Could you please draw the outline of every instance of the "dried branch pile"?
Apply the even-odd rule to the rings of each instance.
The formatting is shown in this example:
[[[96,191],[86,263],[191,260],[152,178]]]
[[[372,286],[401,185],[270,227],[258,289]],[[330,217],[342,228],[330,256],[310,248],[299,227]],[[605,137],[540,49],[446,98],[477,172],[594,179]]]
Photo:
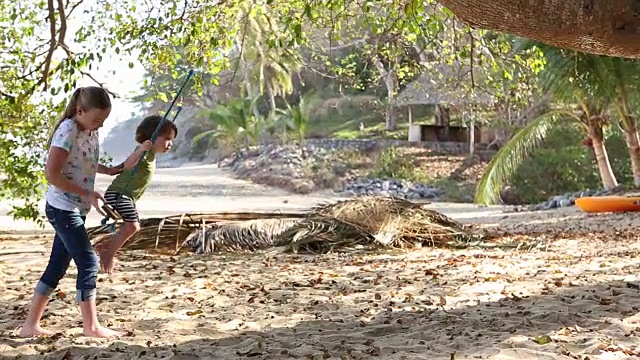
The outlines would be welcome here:
[[[317,206],[304,213],[234,213],[188,214],[160,219],[146,219],[142,221],[142,230],[126,247],[138,249],[142,248],[175,247],[176,252],[183,246],[199,253],[228,252],[249,252],[274,248],[283,251],[297,252],[324,253],[343,249],[359,247],[369,249],[392,248],[406,248],[428,246],[463,247],[479,239],[478,235],[471,234],[458,222],[436,211],[425,209],[419,204],[396,198],[376,196],[353,199]],[[89,230],[92,237],[108,235],[108,229],[101,227]]]

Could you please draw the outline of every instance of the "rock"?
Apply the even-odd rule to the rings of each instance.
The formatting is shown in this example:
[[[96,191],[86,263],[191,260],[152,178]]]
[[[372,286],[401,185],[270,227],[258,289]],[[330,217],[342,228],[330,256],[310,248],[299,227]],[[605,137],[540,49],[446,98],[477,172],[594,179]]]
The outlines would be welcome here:
[[[293,191],[298,194],[308,194],[314,191],[315,189],[315,184],[310,180],[293,180],[292,183],[293,187]]]
[[[561,199],[558,203],[558,206],[561,207],[567,207],[575,205],[573,204],[575,203],[571,200],[567,198],[563,198],[565,199]]]
[[[516,205],[520,203],[521,203],[521,201],[515,189],[514,189],[510,186],[506,186],[500,193],[500,198],[503,204],[508,205]]]
[[[551,200],[546,203],[545,209],[553,209],[558,207],[558,204],[556,200],[554,199]]]
[[[550,196],[547,201],[529,207],[530,211],[548,210],[563,207],[569,207],[575,205],[576,200],[580,198],[584,197],[607,196],[615,193],[621,189],[606,189],[594,190],[588,189],[583,191],[578,191],[561,195]]]
[[[534,205],[533,207],[533,211],[537,211],[546,210],[546,205],[545,203],[541,203],[541,204]]]
[[[371,196],[375,195],[386,196],[391,196],[400,198],[413,200],[426,199],[435,199],[441,194],[441,190],[426,184],[415,184],[405,181],[394,179],[355,179],[345,185],[341,192],[343,195],[360,196]],[[357,195],[351,195],[355,193]]]

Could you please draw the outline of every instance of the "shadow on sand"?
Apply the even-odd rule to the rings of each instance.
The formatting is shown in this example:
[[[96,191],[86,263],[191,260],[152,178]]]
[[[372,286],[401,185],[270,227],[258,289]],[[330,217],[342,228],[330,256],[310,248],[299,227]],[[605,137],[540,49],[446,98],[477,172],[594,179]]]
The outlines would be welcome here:
[[[560,288],[553,293],[522,298],[511,296],[496,302],[486,302],[447,311],[433,306],[417,310],[418,304],[407,303],[406,311],[390,311],[383,300],[353,309],[340,308],[339,313],[325,303],[310,304],[306,310],[315,316],[316,320],[302,321],[290,328],[275,328],[264,331],[237,331],[232,335],[227,332],[206,329],[207,318],[192,320],[197,322],[193,340],[174,344],[167,338],[157,341],[168,345],[157,345],[149,341],[147,346],[128,344],[126,338],[111,342],[105,347],[69,346],[61,348],[49,346],[51,352],[40,355],[19,357],[25,359],[136,358],[191,359],[359,359],[372,358],[395,359],[479,359],[483,358],[562,359],[577,359],[576,354],[596,354],[601,344],[615,343],[627,345],[640,342],[631,318],[623,324],[622,319],[635,316],[640,308],[640,292],[621,282],[613,282],[584,287]],[[17,347],[25,344],[5,333],[0,341],[0,348]],[[533,338],[555,331],[558,336],[548,344],[538,344]],[[147,320],[130,322],[134,329],[148,327]],[[49,345],[56,341],[39,339],[34,341]],[[592,333],[597,332],[606,338],[597,339]],[[10,309],[11,305],[1,303],[2,309]]]

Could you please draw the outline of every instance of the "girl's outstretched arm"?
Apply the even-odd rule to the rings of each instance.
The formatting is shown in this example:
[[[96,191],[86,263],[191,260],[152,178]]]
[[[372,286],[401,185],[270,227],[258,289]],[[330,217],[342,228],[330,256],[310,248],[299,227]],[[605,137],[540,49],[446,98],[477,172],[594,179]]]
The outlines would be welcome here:
[[[110,175],[112,176],[121,173],[124,168],[124,163],[119,164],[113,167],[108,167],[102,164],[98,164],[98,167],[97,172],[103,174]]]

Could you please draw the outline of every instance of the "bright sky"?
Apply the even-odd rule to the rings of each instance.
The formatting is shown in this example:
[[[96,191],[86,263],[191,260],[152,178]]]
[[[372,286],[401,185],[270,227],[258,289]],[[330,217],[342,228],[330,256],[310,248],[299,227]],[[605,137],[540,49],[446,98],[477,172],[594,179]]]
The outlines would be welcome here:
[[[131,118],[132,112],[136,111],[136,105],[129,101],[132,95],[139,92],[142,86],[144,70],[137,58],[123,59],[124,55],[117,55],[113,49],[109,49],[103,57],[103,62],[92,67],[91,75],[103,84],[108,89],[120,96],[120,98],[112,99],[112,111],[110,116],[100,131],[100,136],[101,142],[105,138],[109,131],[118,123]],[[68,35],[67,43],[73,51],[74,45],[73,41],[74,35],[81,25],[81,20],[89,18],[82,13],[85,9],[79,8],[72,14],[72,18],[68,22]],[[97,85],[90,79],[84,76],[76,85],[81,86]],[[133,62],[135,66],[131,70],[128,66],[129,62]],[[95,4],[95,1],[85,1],[90,5]]]

